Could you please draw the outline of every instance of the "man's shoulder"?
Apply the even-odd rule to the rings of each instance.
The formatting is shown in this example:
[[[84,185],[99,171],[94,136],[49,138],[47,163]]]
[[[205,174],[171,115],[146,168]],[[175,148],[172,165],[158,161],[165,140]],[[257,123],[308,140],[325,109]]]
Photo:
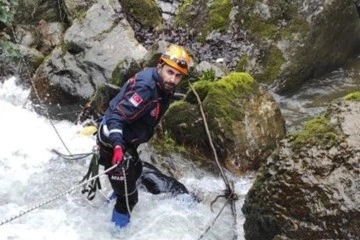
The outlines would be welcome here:
[[[147,67],[149,68],[145,68],[136,74],[135,78],[138,85],[147,86],[153,89],[156,87],[156,80],[154,76],[155,71],[156,73],[156,68],[154,67]]]

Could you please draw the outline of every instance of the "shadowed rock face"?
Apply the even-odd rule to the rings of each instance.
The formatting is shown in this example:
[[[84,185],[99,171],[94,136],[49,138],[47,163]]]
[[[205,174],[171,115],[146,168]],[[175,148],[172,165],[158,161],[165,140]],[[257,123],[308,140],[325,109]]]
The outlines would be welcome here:
[[[259,172],[257,178],[247,196],[242,210],[246,218],[244,227],[246,239],[272,239],[277,236],[280,240],[284,237],[295,239],[356,239],[360,234],[360,199],[359,195],[360,185],[360,167],[359,162],[360,154],[358,142],[360,138],[360,102],[339,102],[331,105],[328,110],[328,124],[336,129],[339,141],[332,146],[328,144],[316,145],[305,144],[296,150],[293,149],[293,138],[289,137],[282,142],[277,152],[269,158],[266,164]]]

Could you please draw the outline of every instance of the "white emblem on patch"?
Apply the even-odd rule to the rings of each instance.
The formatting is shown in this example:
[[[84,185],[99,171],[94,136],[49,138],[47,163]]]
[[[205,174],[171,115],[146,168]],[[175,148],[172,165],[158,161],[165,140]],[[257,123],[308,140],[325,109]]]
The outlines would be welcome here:
[[[136,93],[134,93],[131,97],[129,101],[136,107],[140,104],[143,100],[140,95],[139,95]]]

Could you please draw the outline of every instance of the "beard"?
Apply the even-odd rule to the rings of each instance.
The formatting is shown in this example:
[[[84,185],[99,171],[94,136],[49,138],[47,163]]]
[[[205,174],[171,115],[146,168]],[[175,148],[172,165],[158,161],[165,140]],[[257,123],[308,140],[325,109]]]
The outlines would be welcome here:
[[[174,91],[176,87],[176,85],[172,83],[163,83],[163,86],[166,91],[170,93]]]

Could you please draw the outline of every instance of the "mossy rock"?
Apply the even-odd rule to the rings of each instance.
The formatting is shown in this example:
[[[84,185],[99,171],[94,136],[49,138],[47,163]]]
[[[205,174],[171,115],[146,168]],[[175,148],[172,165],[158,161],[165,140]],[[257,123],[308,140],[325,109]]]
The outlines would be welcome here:
[[[266,83],[270,83],[280,75],[282,70],[282,66],[285,62],[285,60],[282,52],[276,46],[272,45],[264,51],[264,56],[262,59],[261,63],[264,67],[262,72],[258,74],[254,74],[254,77],[260,82]]]
[[[294,32],[298,34],[306,34],[309,29],[309,25],[302,15],[298,13],[298,7],[296,2],[291,1],[275,0],[271,2],[271,6],[277,6],[271,9],[271,14],[265,18],[259,11],[253,11],[259,7],[259,1],[249,0],[244,0],[241,6],[241,10],[236,17],[236,21],[240,23],[249,34],[254,41],[259,42],[263,40],[270,39],[275,41],[283,39],[291,39]],[[281,22],[285,22],[288,24],[281,24]]]
[[[175,26],[182,27],[192,27],[199,35],[199,40],[204,40],[208,34],[214,30],[220,31],[224,31],[227,29],[229,22],[229,15],[231,10],[233,6],[230,0],[209,1],[203,0],[185,0],[180,7],[178,12],[175,18]]]
[[[295,151],[299,149],[303,146],[308,145],[318,146],[322,145],[330,147],[342,141],[344,138],[343,134],[340,133],[332,123],[331,125],[329,118],[325,115],[323,115],[312,119],[305,123],[304,128],[300,131],[296,133],[292,134],[293,141],[292,143],[292,147]]]
[[[112,73],[111,82],[111,84],[121,87],[130,77],[134,76],[137,72],[141,70],[141,68],[139,64],[133,59],[125,59],[120,61],[119,61]]]
[[[105,83],[105,84],[98,85],[94,93],[89,102],[92,110],[95,112],[102,115],[106,110],[107,109],[112,98],[114,98],[119,91],[121,91],[119,87],[114,85]]]
[[[260,5],[260,1],[249,0],[245,0],[238,6],[240,10],[234,19],[247,33],[250,40],[258,45],[258,47],[262,49],[262,54],[261,61],[259,61],[262,71],[257,72],[254,77],[259,82],[270,83],[279,78],[286,78],[283,74],[283,66],[287,61],[278,46],[279,41],[287,41],[291,42],[295,39],[296,43],[300,40],[305,38],[310,30],[310,25],[302,15],[298,13],[299,6],[297,2],[279,0],[275,0],[268,4],[270,5],[269,14],[267,15],[263,12],[259,11]],[[239,58],[243,61],[239,61],[236,70],[239,71],[246,69],[247,65],[244,57]]]
[[[64,0],[64,3],[67,10],[69,16],[67,16],[73,20],[77,18],[79,19],[83,19],[86,17],[86,13],[93,4],[96,3],[96,0],[89,0],[85,1],[77,0]]]
[[[34,0],[30,1],[26,0],[19,0],[16,9],[14,21],[15,24],[21,24],[19,23],[30,24],[37,24],[40,20],[44,20],[48,22],[64,22],[64,8],[60,7],[57,1],[50,1]]]
[[[161,28],[163,23],[162,22],[162,18],[161,13],[155,0],[138,0],[134,1],[124,0],[120,0],[121,5],[126,13],[128,14],[145,27],[154,28]]]
[[[256,85],[254,79],[247,73],[234,72],[215,82],[200,81],[193,84],[193,87],[201,100],[203,109],[205,113],[208,126],[211,130],[212,140],[217,146],[220,154],[223,150],[225,145],[231,142],[234,136],[233,129],[233,125],[234,121],[240,121],[244,114],[240,107],[242,99],[247,98],[252,92]],[[163,122],[163,127],[168,130],[170,134],[178,144],[184,145],[190,148],[198,149],[209,154],[209,143],[200,111],[196,96],[190,89],[184,100],[173,103],[164,117]]]
[[[343,97],[345,98],[342,99],[349,101],[360,101],[360,92],[358,91],[356,92],[354,92],[349,94]]]

